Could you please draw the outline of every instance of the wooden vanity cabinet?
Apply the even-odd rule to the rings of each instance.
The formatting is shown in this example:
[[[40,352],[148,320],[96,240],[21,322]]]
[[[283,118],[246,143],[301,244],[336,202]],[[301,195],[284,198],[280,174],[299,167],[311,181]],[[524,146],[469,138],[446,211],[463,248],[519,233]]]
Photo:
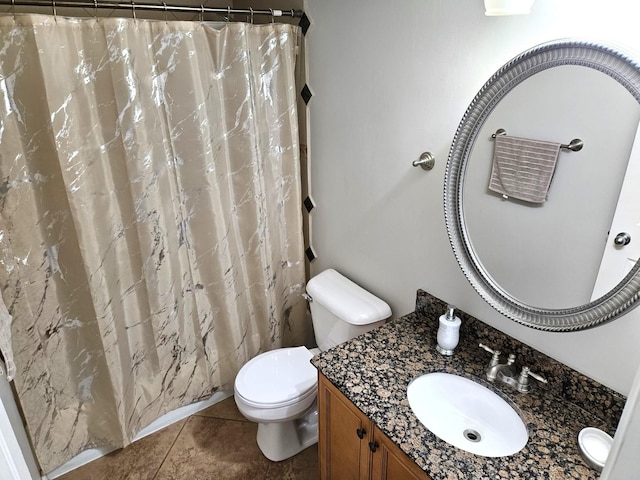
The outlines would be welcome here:
[[[319,459],[321,480],[431,480],[428,476],[387,437],[323,375],[319,374],[318,406],[319,410]]]

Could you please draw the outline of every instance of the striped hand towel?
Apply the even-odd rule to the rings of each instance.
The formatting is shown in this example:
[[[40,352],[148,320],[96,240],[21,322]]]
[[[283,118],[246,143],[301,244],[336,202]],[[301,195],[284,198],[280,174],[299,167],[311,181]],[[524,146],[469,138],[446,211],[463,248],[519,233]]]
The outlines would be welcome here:
[[[555,170],[560,147],[560,143],[533,140],[498,134],[495,138],[493,165],[488,189],[506,196],[533,203],[545,203],[549,187]]]

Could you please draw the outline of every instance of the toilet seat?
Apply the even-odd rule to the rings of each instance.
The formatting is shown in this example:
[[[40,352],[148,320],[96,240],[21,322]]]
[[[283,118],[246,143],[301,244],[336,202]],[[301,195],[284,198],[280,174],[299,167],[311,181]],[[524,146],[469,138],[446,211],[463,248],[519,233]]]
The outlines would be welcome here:
[[[235,394],[247,407],[251,407],[257,409],[278,409],[282,407],[288,407],[296,404],[305,403],[308,398],[312,397],[312,401],[317,393],[315,388],[310,389],[302,395],[277,403],[268,403],[256,401],[247,398],[240,394],[236,387]]]
[[[277,408],[291,405],[305,400],[316,395],[317,377],[317,371],[310,361],[313,355],[306,347],[291,347],[278,349],[261,354],[251,360],[242,367],[235,380],[235,391],[247,405],[257,408]]]

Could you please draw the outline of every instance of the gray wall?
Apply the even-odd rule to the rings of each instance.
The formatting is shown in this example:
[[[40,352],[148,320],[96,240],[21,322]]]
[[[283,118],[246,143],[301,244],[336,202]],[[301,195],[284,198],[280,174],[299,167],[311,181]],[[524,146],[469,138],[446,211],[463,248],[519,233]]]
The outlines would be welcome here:
[[[446,159],[456,128],[470,101],[493,72],[518,53],[540,43],[558,38],[577,37],[619,44],[628,49],[640,50],[637,28],[640,6],[633,0],[608,1],[605,8],[594,0],[537,0],[529,16],[485,17],[481,0],[404,0],[398,3],[380,0],[308,0],[307,12],[313,23],[307,37],[309,81],[314,96],[310,104],[310,156],[312,194],[318,206],[313,215],[313,245],[319,257],[312,267],[312,274],[332,266],[390,303],[396,317],[413,311],[416,288],[421,288],[455,305],[480,319],[624,394],[629,392],[640,357],[640,309],[608,325],[579,333],[551,334],[524,328],[496,313],[475,292],[462,275],[449,246],[443,217],[442,194]],[[436,167],[429,173],[411,167],[411,162],[427,149],[437,157]]]

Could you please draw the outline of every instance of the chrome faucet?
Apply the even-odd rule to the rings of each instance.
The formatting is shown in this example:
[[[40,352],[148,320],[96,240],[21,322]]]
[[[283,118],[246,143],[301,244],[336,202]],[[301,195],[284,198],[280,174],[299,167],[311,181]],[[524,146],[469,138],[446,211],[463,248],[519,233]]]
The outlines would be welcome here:
[[[485,371],[486,377],[488,381],[493,382],[497,381],[508,385],[519,392],[526,393],[531,390],[531,385],[529,382],[529,377],[532,377],[542,383],[549,383],[543,377],[530,371],[530,367],[523,366],[519,375],[516,376],[512,367],[516,358],[514,354],[510,354],[505,364],[500,364],[500,358],[501,352],[498,350],[494,350],[480,342],[479,347],[493,355]]]

